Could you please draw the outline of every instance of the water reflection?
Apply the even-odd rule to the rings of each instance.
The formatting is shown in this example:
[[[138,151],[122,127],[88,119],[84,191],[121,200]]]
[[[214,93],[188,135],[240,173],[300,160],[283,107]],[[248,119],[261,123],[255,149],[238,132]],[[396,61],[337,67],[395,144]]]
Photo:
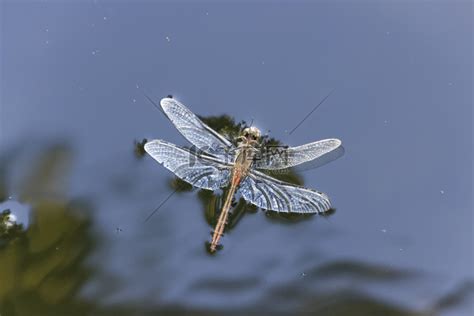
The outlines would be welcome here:
[[[213,272],[211,276],[206,276],[203,265],[185,280],[178,281],[181,286],[187,287],[188,295],[197,297],[201,293],[228,293],[233,298],[245,292],[259,298],[254,303],[237,308],[233,305],[216,308],[212,306],[186,304],[187,297],[182,297],[182,303],[162,304],[158,295],[153,302],[139,303],[126,296],[111,306],[102,304],[103,298],[119,289],[128,288],[134,280],[120,282],[109,267],[98,263],[91,265],[89,259],[101,249],[103,234],[94,233],[94,227],[97,223],[95,204],[88,198],[76,199],[69,197],[67,185],[74,155],[69,147],[61,144],[44,146],[40,154],[29,157],[27,162],[30,166],[20,179],[19,199],[21,203],[31,205],[31,214],[28,226],[13,222],[11,215],[17,211],[13,208],[0,210],[0,315],[7,315],[177,315],[258,315],[262,314],[323,315],[435,315],[462,305],[472,295],[473,285],[469,281],[433,303],[425,310],[416,310],[389,302],[377,295],[367,293],[362,286],[368,284],[393,285],[405,281],[408,287],[421,278],[417,273],[349,259],[324,262],[308,259],[305,271],[293,271],[298,277],[288,280],[275,280],[276,276],[262,277],[273,267],[268,264],[255,270],[253,274],[240,278],[232,277],[232,273],[241,263],[235,262],[224,274]],[[214,224],[222,203],[223,192],[215,193],[199,189],[197,196],[203,210],[203,216],[210,226]],[[193,252],[188,249],[168,257],[159,245],[153,245],[153,250],[159,250],[149,254],[133,252],[136,257],[155,256],[161,262],[172,262],[174,258],[180,262],[195,260]],[[238,197],[233,206],[233,212],[228,225],[229,230],[234,229],[243,217],[256,213],[257,209]],[[7,176],[9,170],[18,165],[17,159],[1,159],[0,170],[6,171],[1,174],[0,182],[5,183],[3,196],[8,197],[12,190],[12,177]],[[99,282],[101,287],[108,290],[87,298],[81,295],[81,289],[92,282]],[[268,211],[269,220],[292,224],[309,218],[307,217],[279,217]],[[149,284],[167,282],[175,277],[159,272],[146,280]],[[303,184],[297,173],[292,173],[294,183]],[[174,180],[168,184],[172,188],[180,187],[180,181]],[[139,227],[144,224],[142,218],[137,218],[135,224]],[[114,200],[118,197],[110,193],[107,199]],[[187,192],[191,188],[183,186],[180,192]],[[275,240],[284,247],[284,240]],[[219,262],[212,257],[212,263]],[[107,252],[99,256],[109,256]]]
[[[9,223],[8,219],[15,210],[6,210],[1,213],[0,226],[0,315],[54,315],[64,314],[66,310],[68,315],[84,315],[87,311],[87,305],[81,303],[76,297],[80,289],[93,273],[93,269],[85,265],[85,259],[92,251],[97,241],[91,231],[91,208],[86,201],[67,199],[65,182],[68,178],[72,155],[67,146],[55,145],[44,151],[22,180],[20,195],[21,202],[27,202],[31,207],[29,226],[25,228],[21,224]],[[1,166],[4,171],[8,168],[6,164]],[[1,180],[7,179],[4,172]]]

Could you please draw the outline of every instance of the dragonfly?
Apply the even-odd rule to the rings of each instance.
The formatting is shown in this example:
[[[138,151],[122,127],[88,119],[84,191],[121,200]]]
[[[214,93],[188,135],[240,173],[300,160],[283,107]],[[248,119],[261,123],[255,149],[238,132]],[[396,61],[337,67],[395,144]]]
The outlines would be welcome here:
[[[157,139],[146,142],[144,149],[151,157],[181,179],[195,187],[214,191],[227,187],[227,195],[214,230],[209,247],[210,252],[215,252],[223,235],[234,196],[238,191],[247,202],[265,210],[288,213],[323,213],[331,210],[331,203],[329,197],[323,192],[284,182],[272,177],[264,172],[287,169],[312,161],[318,162],[330,153],[341,147],[341,141],[336,138],[321,140],[295,147],[285,147],[281,150],[266,150],[261,144],[262,136],[260,130],[253,126],[244,128],[233,142],[208,126],[184,105],[172,97],[165,97],[160,102],[161,108],[165,114],[183,136],[193,145],[191,149],[179,146],[161,139]]]

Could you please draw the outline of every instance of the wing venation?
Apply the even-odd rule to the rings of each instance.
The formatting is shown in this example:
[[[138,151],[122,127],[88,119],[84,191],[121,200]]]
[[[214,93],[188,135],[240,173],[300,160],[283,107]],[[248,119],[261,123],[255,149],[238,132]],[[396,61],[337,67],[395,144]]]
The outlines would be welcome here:
[[[178,101],[172,98],[163,98],[160,102],[162,109],[181,134],[192,144],[197,147],[197,149],[216,157],[230,161],[232,152],[235,146],[231,142],[204,123],[191,111],[184,105]]]
[[[146,152],[152,156],[157,161],[180,178],[194,186],[205,189],[214,190],[224,187],[229,184],[231,165],[223,163],[217,159],[206,155],[199,155],[184,148],[179,147],[171,143],[161,140],[153,140],[146,143],[144,147]]]
[[[280,212],[295,213],[322,213],[331,209],[331,204],[327,195],[321,192],[294,185],[277,180],[253,169],[241,183],[239,189],[245,200],[263,209]]]
[[[323,162],[328,156],[331,160],[340,157],[343,153],[340,139],[326,139],[295,147],[263,147],[256,156],[253,166],[257,169],[275,170],[293,167],[310,161],[316,165],[320,162]],[[330,157],[330,153],[340,148],[338,156]]]

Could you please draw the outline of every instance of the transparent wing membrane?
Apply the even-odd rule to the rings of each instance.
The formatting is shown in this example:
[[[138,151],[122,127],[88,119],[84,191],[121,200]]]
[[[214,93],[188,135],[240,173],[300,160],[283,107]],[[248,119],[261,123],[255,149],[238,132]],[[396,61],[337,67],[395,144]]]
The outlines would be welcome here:
[[[340,157],[344,152],[339,139],[327,139],[295,147],[267,147],[259,150],[248,140],[250,136],[243,134],[243,141],[248,141],[250,145],[246,144],[237,148],[228,140],[209,127],[181,103],[171,98],[163,98],[160,103],[165,113],[182,135],[196,147],[197,151],[182,148],[162,140],[154,140],[145,144],[144,148],[147,153],[178,177],[196,187],[212,190],[218,189],[229,185],[234,167],[247,172],[245,177],[241,179],[239,190],[245,200],[263,209],[291,213],[322,213],[331,209],[330,199],[324,193],[282,182],[254,169],[275,170],[295,167],[300,168],[314,168]],[[253,161],[253,165],[247,170],[249,164],[245,164],[243,160],[250,151],[256,151]]]
[[[286,148],[281,146],[277,147],[268,147],[262,148],[256,156],[253,168],[260,169],[273,170],[290,168],[311,161],[311,165],[315,167],[319,166],[340,157],[344,152],[339,139],[326,139],[295,147]],[[336,153],[330,154],[330,153],[338,149]]]
[[[239,190],[245,200],[263,209],[281,212],[308,213],[322,213],[331,209],[330,199],[324,193],[309,189],[292,185],[275,179],[253,169],[240,185]]]
[[[217,159],[203,155],[198,155],[188,150],[162,140],[154,140],[144,144],[145,151],[153,157],[157,161],[180,178],[194,186],[205,189],[215,190],[228,185],[230,178],[230,165],[223,164]]]
[[[185,138],[199,149],[207,153],[220,158],[229,161],[230,157],[229,153],[234,149],[233,144],[228,140],[219,134],[204,123],[185,106],[176,100],[171,98],[163,98],[160,102],[162,108],[167,116]]]

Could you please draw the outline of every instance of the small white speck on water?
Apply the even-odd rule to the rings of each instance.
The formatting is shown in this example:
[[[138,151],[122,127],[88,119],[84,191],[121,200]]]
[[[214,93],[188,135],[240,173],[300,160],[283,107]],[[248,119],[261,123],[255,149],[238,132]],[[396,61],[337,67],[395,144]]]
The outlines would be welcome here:
[[[45,44],[49,44],[49,40],[47,40],[46,39]]]
[[[97,53],[94,51],[92,51],[92,55],[95,55]]]
[[[209,12],[208,12],[205,13],[207,17],[209,14]]]
[[[103,20],[106,21],[107,19],[106,15],[105,17],[104,15]]]
[[[46,27],[45,32],[49,32],[49,29],[47,28]]]
[[[384,120],[384,124],[388,124],[388,120]]]
[[[305,271],[304,273],[303,271],[301,274],[302,277],[305,277],[306,275]]]
[[[262,61],[262,65],[266,64],[265,63],[265,61]]]
[[[135,99],[132,100],[134,104],[136,101],[136,99]]]
[[[12,196],[9,196],[8,199],[11,200],[12,198]]]
[[[165,38],[167,42],[170,42],[171,40],[169,36],[166,36]]]
[[[403,251],[403,248],[400,248],[399,251]]]
[[[136,83],[136,88],[139,89],[139,85],[137,84]]]
[[[440,194],[444,195],[443,194],[446,192],[444,190],[440,190]]]
[[[381,232],[386,233],[388,231],[385,229],[381,229]]]

